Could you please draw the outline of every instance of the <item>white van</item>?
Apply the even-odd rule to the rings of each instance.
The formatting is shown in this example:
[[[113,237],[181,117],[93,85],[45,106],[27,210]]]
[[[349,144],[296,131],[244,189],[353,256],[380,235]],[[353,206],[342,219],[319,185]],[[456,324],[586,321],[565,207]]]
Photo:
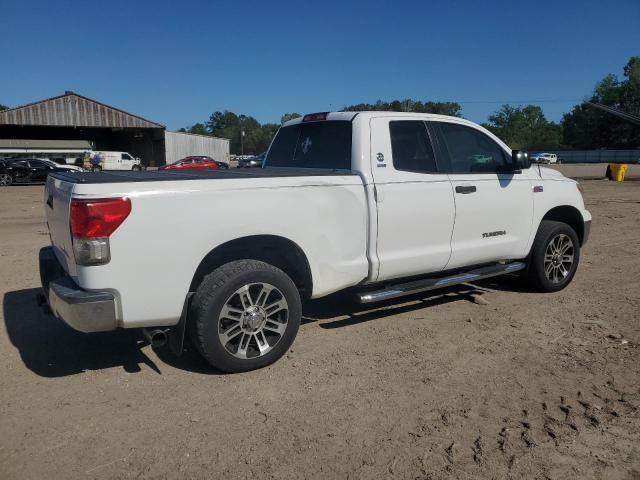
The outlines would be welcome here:
[[[560,162],[556,154],[548,153],[541,153],[530,156],[532,162],[544,164],[559,164]]]
[[[86,153],[84,159],[84,168],[91,171],[112,170],[142,170],[141,159],[132,157],[128,152],[110,151],[92,151]]]

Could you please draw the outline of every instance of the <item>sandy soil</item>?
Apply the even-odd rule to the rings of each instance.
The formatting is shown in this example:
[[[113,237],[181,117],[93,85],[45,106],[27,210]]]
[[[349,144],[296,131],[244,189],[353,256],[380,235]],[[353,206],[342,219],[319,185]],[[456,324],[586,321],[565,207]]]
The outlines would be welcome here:
[[[42,215],[42,186],[0,188],[0,295],[4,301],[0,334],[0,479],[148,478],[361,478],[436,479],[441,478],[640,479],[640,326],[638,310],[640,302],[640,183],[584,182],[586,200],[595,218],[591,237],[574,283],[561,293],[541,295],[529,292],[514,277],[484,282],[367,311],[360,310],[347,298],[337,296],[305,306],[306,319],[290,354],[268,369],[237,375],[220,375],[191,352],[176,360],[165,350],[153,351],[135,330],[85,336],[40,313],[34,301],[38,291],[37,250],[49,241]],[[474,292],[484,300],[472,302]]]

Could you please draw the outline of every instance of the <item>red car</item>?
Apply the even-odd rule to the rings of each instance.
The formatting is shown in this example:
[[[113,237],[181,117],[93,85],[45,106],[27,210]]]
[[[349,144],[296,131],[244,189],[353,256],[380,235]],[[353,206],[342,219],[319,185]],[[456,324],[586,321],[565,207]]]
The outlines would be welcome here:
[[[218,169],[219,167],[218,163],[210,157],[198,156],[191,156],[178,160],[171,164],[159,167],[159,170],[195,170],[214,169]]]

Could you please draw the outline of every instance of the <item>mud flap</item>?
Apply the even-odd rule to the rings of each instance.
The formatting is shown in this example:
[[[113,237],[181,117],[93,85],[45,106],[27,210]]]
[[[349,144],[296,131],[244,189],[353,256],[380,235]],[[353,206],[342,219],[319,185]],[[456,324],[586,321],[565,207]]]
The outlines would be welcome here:
[[[172,352],[177,356],[181,356],[184,349],[184,340],[186,329],[188,313],[190,309],[191,302],[194,292],[189,292],[185,300],[181,316],[179,322],[174,327],[170,329],[169,336],[169,345]]]

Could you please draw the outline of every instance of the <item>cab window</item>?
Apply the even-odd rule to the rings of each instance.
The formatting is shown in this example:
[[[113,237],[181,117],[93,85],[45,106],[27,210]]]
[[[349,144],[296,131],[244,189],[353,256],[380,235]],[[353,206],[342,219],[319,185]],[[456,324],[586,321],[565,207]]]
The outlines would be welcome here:
[[[492,139],[481,131],[462,125],[441,122],[439,126],[448,160],[447,172],[453,174],[482,173],[498,173],[512,170],[510,161],[502,148]]]
[[[348,121],[321,121],[309,123],[300,123],[280,128],[269,150],[265,163],[265,167],[284,167],[347,170],[351,169],[352,124]]]

